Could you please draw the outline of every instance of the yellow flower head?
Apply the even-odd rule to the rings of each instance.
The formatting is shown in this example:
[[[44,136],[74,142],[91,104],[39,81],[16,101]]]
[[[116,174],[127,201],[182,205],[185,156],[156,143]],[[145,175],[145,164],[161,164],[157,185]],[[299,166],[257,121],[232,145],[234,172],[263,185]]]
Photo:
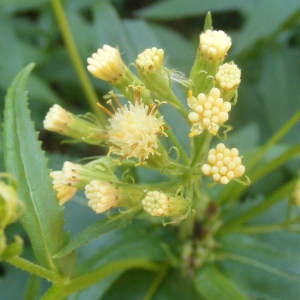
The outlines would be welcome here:
[[[164,58],[164,50],[153,47],[154,48],[149,48],[145,50],[141,53],[138,56],[136,60],[136,64],[138,68],[141,72],[154,72],[160,69],[163,64]]]
[[[73,115],[69,112],[64,109],[60,106],[56,104],[51,107],[46,116],[43,122],[44,128],[50,131],[51,131],[63,134],[68,130],[70,122],[73,120]]]
[[[87,59],[88,65],[87,67],[88,71],[96,77],[110,83],[114,83],[118,81],[122,76],[126,68],[126,67],[121,57],[119,50],[108,45],[104,45],[103,47],[98,49],[97,52],[93,53],[92,56]]]
[[[112,183],[96,180],[94,180],[85,186],[85,194],[86,196],[89,200],[87,205],[97,213],[102,213],[118,205],[118,201],[119,195],[118,190]]]
[[[227,121],[229,117],[228,113],[231,109],[231,103],[224,101],[221,97],[220,91],[216,88],[212,88],[208,94],[208,95],[201,93],[196,97],[191,95],[188,99],[188,104],[192,111],[187,115],[192,125],[190,136],[200,135],[204,130],[208,130],[212,135],[216,135],[221,125]]]
[[[211,176],[215,182],[223,184],[227,184],[233,179],[241,177],[245,172],[245,167],[242,163],[242,159],[239,155],[239,152],[237,148],[228,149],[223,143],[219,143],[215,149],[211,149],[208,154],[208,162],[202,166],[202,171],[204,175]]]
[[[234,63],[226,63],[222,65],[221,65],[218,70],[215,77],[216,77],[216,82],[217,84],[222,90],[227,91],[235,89],[238,87],[241,81],[241,72],[237,65]]]
[[[110,146],[110,152],[125,158],[131,158],[129,157],[137,158],[141,162],[149,158],[150,155],[156,154],[159,146],[158,140],[158,136],[164,133],[164,122],[162,117],[157,117],[155,111],[148,106],[141,103],[134,103],[136,104],[129,103],[129,106],[123,106],[117,110],[113,116],[109,120],[109,125],[107,129],[108,138],[108,142]]]
[[[200,35],[200,42],[199,47],[201,56],[202,56],[206,59],[211,60],[215,60],[218,62],[222,62],[227,54],[232,44],[231,39],[224,31],[220,30],[216,31],[217,30],[207,30],[201,34]]]

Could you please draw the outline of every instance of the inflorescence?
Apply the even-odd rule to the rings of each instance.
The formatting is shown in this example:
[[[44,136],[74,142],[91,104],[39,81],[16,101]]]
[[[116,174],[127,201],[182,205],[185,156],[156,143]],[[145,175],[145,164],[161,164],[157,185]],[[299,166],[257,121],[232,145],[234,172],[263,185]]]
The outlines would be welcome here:
[[[51,107],[44,121],[45,129],[61,134],[78,142],[82,142],[108,148],[107,155],[86,164],[65,162],[61,170],[57,170],[50,173],[60,206],[66,204],[79,190],[84,191],[88,206],[97,213],[102,213],[116,207],[127,207],[138,206],[150,216],[181,220],[197,210],[198,204],[205,198],[197,198],[198,193],[191,192],[191,185],[186,181],[194,176],[188,174],[186,163],[190,164],[190,171],[212,177],[213,181],[224,185],[243,176],[246,168],[242,163],[242,158],[236,148],[229,149],[221,142],[213,149],[204,151],[202,155],[195,153],[183,163],[183,151],[180,147],[176,137],[160,111],[160,105],[173,105],[191,125],[189,135],[193,148],[197,149],[201,136],[209,144],[211,137],[220,135],[226,128],[230,112],[237,99],[237,90],[241,81],[241,71],[234,62],[223,63],[231,46],[231,39],[224,31],[208,29],[200,34],[198,52],[189,78],[182,78],[183,85],[189,84],[187,91],[187,99],[183,102],[178,99],[172,87],[172,72],[164,64],[165,50],[154,47],[145,50],[135,59],[136,75],[122,59],[119,49],[105,44],[87,59],[88,64],[87,69],[94,76],[111,84],[119,93],[110,92],[106,95],[107,103],[99,104],[99,108],[107,115],[105,123],[99,123],[96,116],[79,116],[67,111],[58,105]],[[155,169],[170,178],[170,184],[165,184],[163,190],[157,186],[149,184],[138,185],[135,178],[129,182],[119,175],[122,167],[126,170],[142,167]],[[169,153],[172,148],[176,149],[180,158],[175,161]],[[125,96],[120,98],[120,93]]]

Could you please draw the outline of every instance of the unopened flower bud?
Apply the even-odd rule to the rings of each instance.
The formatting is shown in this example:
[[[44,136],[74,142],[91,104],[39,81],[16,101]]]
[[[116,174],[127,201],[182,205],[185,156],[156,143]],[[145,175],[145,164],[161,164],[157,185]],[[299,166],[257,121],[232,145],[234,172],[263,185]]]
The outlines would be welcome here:
[[[119,199],[119,193],[117,188],[112,184],[111,183],[97,180],[94,180],[85,186],[85,194],[89,201],[88,202],[88,206],[97,213],[102,213],[118,205]]]
[[[220,30],[206,30],[206,31],[200,34],[200,44],[199,42],[200,55],[205,59],[213,61],[218,61],[216,62],[221,63],[224,59],[226,55],[232,44],[231,39],[224,31]]]
[[[242,158],[239,156],[239,152],[237,148],[228,149],[223,143],[219,143],[215,149],[211,149],[208,154],[208,159],[207,163],[202,166],[202,171],[204,175],[211,176],[215,182],[223,184],[228,184],[232,180],[241,177],[245,172],[245,167],[242,163]]]
[[[77,188],[73,186],[66,179],[63,171],[53,171],[49,173],[52,180],[53,187],[56,192],[58,201],[59,201],[59,205],[62,205],[68,201],[76,194],[77,190]]]
[[[122,59],[119,50],[108,45],[105,45],[101,48],[100,48],[87,59],[88,64],[87,68],[90,73],[96,77],[103,80],[108,82],[119,89],[129,100],[134,101],[136,96],[137,90],[140,94],[140,95],[145,103],[149,103],[152,102],[151,96],[149,91],[145,88],[143,84],[129,69],[125,64]]]
[[[154,48],[149,48],[145,50],[137,56],[136,63],[138,69],[141,73],[145,72],[149,72],[151,73],[156,72],[162,68],[164,60],[164,50],[153,47]]]
[[[189,120],[192,124],[190,135],[192,137],[201,134],[204,130],[208,130],[212,135],[216,135],[221,125],[225,123],[229,119],[229,114],[228,114],[231,109],[231,104],[223,100],[221,96],[220,90],[216,88],[212,88],[207,95],[201,93],[196,97],[190,95],[187,100],[189,106],[192,110],[188,115]]]
[[[0,182],[0,230],[4,230],[4,229],[7,225],[12,223],[16,221],[19,217],[21,213],[23,207],[21,202],[19,199],[15,189],[10,185],[7,184],[3,182]]]
[[[142,201],[142,205],[145,211],[152,216],[158,217],[160,216],[173,217],[180,216],[185,214],[188,208],[188,201],[180,196],[171,196],[159,191],[147,191],[145,196]]]
[[[118,81],[123,75],[125,71],[126,67],[121,57],[119,50],[108,45],[105,45],[101,48],[100,48],[87,59],[88,64],[87,69],[91,73],[96,77],[110,83],[114,83]]]
[[[137,69],[140,76],[148,89],[152,92],[155,97],[159,99],[170,103],[171,104],[178,105],[178,101],[172,89],[171,85],[170,72],[164,66],[164,50],[153,47],[146,49],[141,53],[137,56],[136,63]]]
[[[190,78],[192,81],[192,89],[195,94],[202,93],[206,93],[213,87],[214,83],[213,79],[216,73],[219,66],[223,61],[227,54],[227,53],[231,46],[231,40],[229,36],[223,31],[219,30],[219,31],[207,29],[207,30],[200,34],[200,39],[198,51],[196,58],[191,71]]]
[[[129,157],[137,158],[140,163],[146,160],[152,155],[157,154],[159,145],[158,136],[164,134],[164,122],[162,117],[157,117],[155,108],[153,111],[149,106],[139,103],[134,104],[129,103],[129,105],[119,108],[109,120],[109,125],[107,129],[108,137],[108,142],[110,146],[110,152],[118,155],[124,158],[131,158]]]
[[[90,121],[80,118],[73,114],[67,111],[60,106],[56,104],[51,107],[46,116],[44,120],[44,128],[51,131],[73,138],[79,141],[85,142],[91,144],[98,145],[102,143],[103,139],[103,129],[100,125],[95,124]]]
[[[215,77],[216,79],[216,83],[217,87],[221,90],[221,92],[223,99],[228,101],[232,99],[234,97],[235,93],[236,92],[241,81],[241,72],[237,65],[235,63],[231,62],[232,63],[226,63],[220,66],[217,72]]]

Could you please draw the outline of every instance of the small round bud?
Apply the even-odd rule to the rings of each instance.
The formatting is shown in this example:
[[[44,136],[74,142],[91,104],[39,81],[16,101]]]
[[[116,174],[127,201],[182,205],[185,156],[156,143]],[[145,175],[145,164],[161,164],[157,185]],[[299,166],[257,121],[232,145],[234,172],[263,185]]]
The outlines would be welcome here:
[[[118,205],[118,201],[119,195],[118,190],[112,183],[96,180],[94,180],[85,186],[85,193],[86,197],[90,200],[88,202],[88,206],[97,213],[102,213]]]
[[[190,136],[200,135],[204,130],[208,130],[212,135],[216,135],[221,125],[228,120],[229,116],[228,112],[230,111],[231,107],[230,103],[223,100],[220,96],[220,91],[216,88],[212,88],[207,95],[200,93],[197,97],[191,96],[188,99],[188,104],[192,111],[187,115],[192,125]]]
[[[149,156],[157,153],[159,144],[158,141],[158,136],[164,134],[164,122],[162,117],[156,117],[155,112],[150,109],[147,105],[137,103],[135,104],[129,103],[129,105],[118,109],[116,113],[109,119],[109,125],[107,129],[108,137],[108,144],[109,142],[111,152],[125,158],[133,157],[138,159],[141,162],[149,158]]]
[[[105,45],[101,48],[100,48],[87,59],[88,65],[87,67],[88,71],[98,78],[108,82],[113,83],[117,82],[122,76],[125,71],[126,67],[121,57],[119,50],[108,45]]]
[[[164,58],[164,50],[153,47],[154,48],[149,48],[145,50],[141,53],[138,56],[136,60],[136,64],[138,68],[141,72],[155,72],[161,68],[163,64]]]
[[[204,175],[212,176],[214,181],[223,184],[227,184],[233,179],[241,177],[245,172],[245,167],[242,163],[241,157],[237,156],[240,154],[236,148],[228,149],[223,143],[219,143],[215,149],[211,149],[208,154],[208,163],[204,164],[201,169]]]
[[[183,215],[186,211],[188,207],[188,201],[180,196],[171,196],[159,191],[147,191],[145,196],[142,201],[142,205],[145,211],[152,216],[158,217],[161,216],[166,216],[173,217]]]
[[[218,70],[215,77],[218,87],[225,91],[229,91],[237,88],[239,85],[241,81],[241,72],[237,65],[234,63],[226,63],[222,65],[221,65]]]
[[[0,231],[2,231],[7,225],[12,223],[16,221],[20,215],[22,210],[22,202],[20,201],[16,191],[11,185],[5,183],[0,181]]]
[[[206,31],[200,34],[200,42],[199,47],[200,51],[200,55],[204,58],[208,60],[214,60],[218,62],[222,62],[227,54],[227,53],[231,46],[231,39],[224,31],[220,30],[216,31],[217,30],[206,30]]]

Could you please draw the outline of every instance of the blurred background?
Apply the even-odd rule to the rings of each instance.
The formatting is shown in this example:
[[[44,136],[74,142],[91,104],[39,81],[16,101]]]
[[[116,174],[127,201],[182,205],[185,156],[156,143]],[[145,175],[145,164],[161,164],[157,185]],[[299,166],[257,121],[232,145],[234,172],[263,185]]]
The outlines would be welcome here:
[[[68,0],[62,2],[77,46],[84,63],[89,55],[105,43],[120,49],[124,59],[128,64],[134,62],[136,55],[148,47],[162,47],[167,55],[167,66],[183,72],[188,76],[195,55],[199,34],[202,29],[205,16],[208,10],[212,12],[214,29],[223,29],[232,37],[233,45],[227,61],[234,60],[242,69],[242,82],[240,87],[238,105],[234,107],[230,121],[234,129],[229,142],[236,145],[244,152],[261,144],[289,119],[300,107],[300,0],[226,0],[138,0]],[[64,160],[99,154],[95,148],[78,145],[60,144],[61,138],[42,129],[42,120],[50,106],[57,103],[76,113],[85,113],[89,108],[79,80],[67,52],[49,0],[0,0],[0,79],[1,111],[6,90],[16,73],[29,62],[35,62],[36,66],[29,82],[30,108],[44,147],[48,153],[51,168],[59,168]],[[0,289],[8,294],[5,299],[18,299],[25,284],[25,275],[0,265]],[[274,187],[296,171],[299,165],[287,165],[270,178],[253,188],[262,193]],[[299,124],[270,155],[277,155],[288,145],[299,142]],[[109,90],[109,86],[89,76],[100,99]],[[87,211],[86,217],[81,215],[81,228],[93,218]],[[74,232],[79,231],[75,224],[70,223],[70,230]],[[66,213],[76,215],[75,205],[73,210]],[[171,114],[170,118],[176,123],[175,116]]]

